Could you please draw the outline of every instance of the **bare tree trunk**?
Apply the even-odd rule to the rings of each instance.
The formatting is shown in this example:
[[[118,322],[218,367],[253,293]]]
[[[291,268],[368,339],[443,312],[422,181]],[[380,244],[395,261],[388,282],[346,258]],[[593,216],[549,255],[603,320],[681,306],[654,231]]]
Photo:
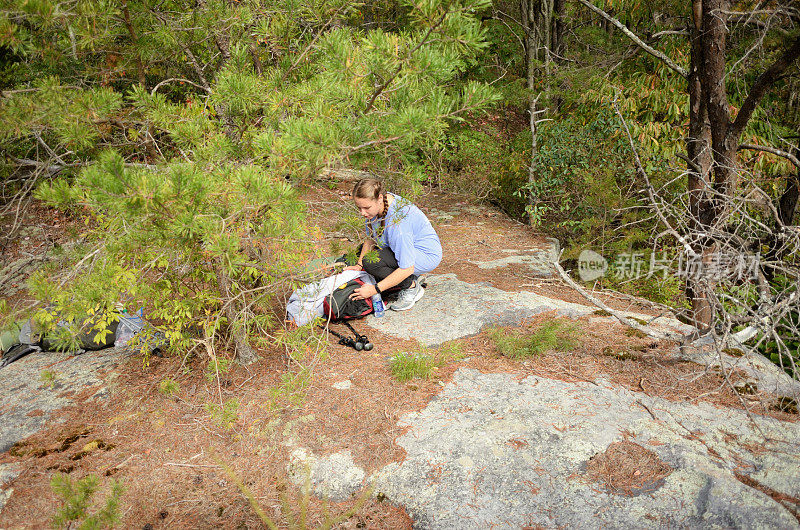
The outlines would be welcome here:
[[[690,120],[687,152],[689,163],[689,177],[690,213],[697,230],[693,248],[705,263],[716,250],[711,234],[730,206],[730,195],[739,183],[737,156],[741,136],[754,111],[766,93],[780,76],[800,56],[800,37],[796,39],[753,84],[736,117],[732,119],[725,81],[725,70],[727,50],[727,14],[730,10],[730,0],[693,0],[693,24],[691,28],[691,70],[688,77],[690,101]],[[703,285],[696,279],[688,278],[686,293],[692,304],[694,324],[701,328],[709,327],[713,320],[713,312],[705,294],[715,290],[709,277]],[[713,186],[709,185],[712,174]]]
[[[785,226],[792,226],[797,206],[800,193],[800,172],[787,176],[785,189],[779,200],[778,210],[780,222]]]
[[[703,0],[702,25],[703,29],[701,39],[703,48],[702,71],[700,78],[706,105],[711,133],[714,182],[714,188],[719,194],[714,196],[712,217],[716,219],[727,205],[727,200],[730,190],[734,188],[737,174],[736,167],[736,153],[739,145],[738,136],[733,143],[730,137],[731,117],[725,82],[725,67],[727,44],[726,12],[730,9],[728,0]]]
[[[127,0],[123,0],[122,5],[123,20],[133,44],[136,45],[138,38],[134,27],[131,20]],[[143,88],[146,87],[146,79],[144,66],[141,57],[137,50],[136,55],[136,62],[138,79],[139,83]]]
[[[616,19],[587,0],[577,0],[620,30],[641,48],[662,61],[673,70],[687,78],[690,103],[689,129],[686,147],[688,174],[689,217],[680,220],[689,237],[671,229],[691,259],[713,266],[714,253],[723,249],[732,252],[741,251],[738,237],[725,231],[733,192],[741,185],[736,152],[741,148],[754,148],[740,143],[742,134],[764,96],[800,56],[800,37],[795,36],[788,46],[754,82],[734,119],[725,84],[728,22],[731,0],[692,0],[690,71],[686,71],[663,53],[646,44]],[[715,322],[716,292],[716,280],[698,270],[687,270],[686,295],[691,302],[693,323],[700,329],[707,329]],[[792,217],[798,201],[798,179],[791,177],[779,204],[777,223],[789,224],[782,219]],[[755,147],[791,159],[797,158],[779,150]],[[669,228],[670,223],[656,206],[662,221]],[[762,292],[765,283],[760,275],[759,287]],[[794,292],[785,301],[786,305],[792,303]]]
[[[693,0],[694,23],[691,27],[691,46],[690,69],[688,77],[688,91],[690,100],[689,127],[687,142],[689,209],[690,213],[690,226],[695,233],[706,232],[705,226],[710,220],[711,206],[708,201],[712,157],[711,152],[711,135],[707,109],[707,101],[704,96],[701,75],[703,64],[704,50],[702,34],[703,28],[702,20],[703,0]],[[697,278],[687,275],[685,293],[692,306],[692,316],[694,325],[699,328],[705,328],[710,324],[712,317],[711,306],[705,293]],[[692,249],[701,256],[705,250],[703,242],[694,240]]]
[[[563,38],[565,26],[565,12],[566,0],[554,0],[553,9],[551,43],[550,49],[556,56],[555,58],[557,61],[561,58],[565,56],[564,43]]]
[[[546,82],[550,74],[549,69],[551,58],[550,48],[552,39],[554,0],[522,0],[521,7],[525,36],[527,79],[527,87],[529,91],[529,104],[530,128],[532,136],[531,145],[531,157],[529,168],[528,183],[533,184],[538,174],[536,160],[538,156],[537,124],[540,116],[547,109],[539,108],[540,93],[535,93],[534,88],[536,84],[537,76],[543,76]],[[532,195],[528,203],[529,209],[535,206]]]
[[[217,265],[217,278],[218,282],[225,306],[225,315],[228,321],[228,325],[235,347],[235,353],[237,362],[244,365],[253,363],[259,358],[250,345],[245,325],[241,320],[242,313],[240,306],[236,301],[232,291],[231,280],[221,265]]]
[[[536,179],[538,171],[537,170],[538,145],[537,136],[537,117],[539,113],[538,109],[538,104],[539,94],[534,95],[532,91],[529,96],[530,129],[532,134],[531,147],[531,157],[529,167],[528,184],[532,186]],[[531,214],[535,205],[533,194],[531,193],[528,200],[529,214],[529,221],[533,221],[533,216]],[[530,83],[530,74],[529,81]]]
[[[534,55],[538,60],[548,64],[551,58],[550,53],[552,37],[554,6],[554,0],[529,0],[530,6],[528,11],[530,19],[530,25],[533,31],[533,36],[535,43],[535,51]]]

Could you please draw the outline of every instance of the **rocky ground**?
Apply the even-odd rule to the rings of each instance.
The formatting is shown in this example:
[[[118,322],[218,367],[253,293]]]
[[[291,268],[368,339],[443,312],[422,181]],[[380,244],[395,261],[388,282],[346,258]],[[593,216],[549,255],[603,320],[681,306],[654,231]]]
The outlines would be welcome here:
[[[370,354],[332,345],[328,354],[313,356],[313,376],[286,378],[299,370],[277,352],[262,352],[263,360],[254,367],[236,369],[218,381],[205,380],[200,362],[155,358],[144,370],[140,358],[112,349],[75,357],[34,354],[0,371],[2,450],[0,461],[0,527],[44,527],[59,503],[49,486],[51,474],[64,471],[77,480],[89,473],[102,477],[104,493],[115,478],[127,488],[122,500],[123,527],[260,527],[259,520],[236,481],[244,485],[269,518],[286,523],[307,502],[296,492],[308,481],[314,494],[308,502],[312,520],[321,520],[325,497],[335,513],[356,510],[341,527],[399,528],[682,527],[790,528],[800,526],[800,427],[796,421],[800,386],[762,359],[712,355],[701,347],[686,349],[633,334],[554,278],[547,264],[558,251],[555,243],[487,208],[433,193],[419,200],[442,237],[446,259],[429,279],[426,295],[412,310],[357,324],[377,346]],[[503,327],[508,333],[525,333],[559,317],[577,326],[579,344],[520,361],[501,355],[487,328]],[[394,355],[417,352],[445,359],[430,378],[400,382],[391,376],[390,361]],[[684,325],[631,300],[607,298],[605,302],[661,331],[687,331]],[[339,190],[317,191],[311,213],[322,219],[346,205]],[[230,424],[217,422],[209,404],[221,404],[237,400],[237,414]],[[157,390],[167,376],[180,386],[172,396]]]

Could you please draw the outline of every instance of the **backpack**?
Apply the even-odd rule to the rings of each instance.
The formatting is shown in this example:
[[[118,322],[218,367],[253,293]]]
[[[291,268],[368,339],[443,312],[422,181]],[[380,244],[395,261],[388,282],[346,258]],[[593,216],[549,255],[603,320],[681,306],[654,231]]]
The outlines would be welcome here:
[[[323,308],[325,317],[333,321],[357,319],[365,316],[373,312],[373,304],[371,298],[360,300],[351,300],[349,297],[354,291],[366,283],[358,277],[343,284],[334,290],[330,295],[326,296],[323,302]]]
[[[113,346],[119,322],[111,318],[108,312],[100,312],[95,315],[77,319],[76,324],[82,329],[74,339],[73,347],[85,350],[99,350]],[[19,337],[21,343],[38,346],[44,351],[66,351],[68,346],[60,340],[60,331],[70,326],[68,322],[59,319],[58,313],[52,312],[57,321],[55,328],[45,333],[33,319],[28,320],[22,327]],[[97,337],[99,329],[105,329],[109,331]],[[96,341],[95,337],[101,339]]]

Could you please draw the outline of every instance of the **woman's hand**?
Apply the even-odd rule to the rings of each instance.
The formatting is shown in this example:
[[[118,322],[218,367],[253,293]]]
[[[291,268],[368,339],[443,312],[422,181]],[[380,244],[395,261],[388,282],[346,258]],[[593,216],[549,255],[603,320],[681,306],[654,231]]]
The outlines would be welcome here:
[[[365,283],[364,285],[354,290],[354,292],[350,295],[350,299],[356,300],[360,300],[370,298],[377,293],[375,286],[371,284]]]

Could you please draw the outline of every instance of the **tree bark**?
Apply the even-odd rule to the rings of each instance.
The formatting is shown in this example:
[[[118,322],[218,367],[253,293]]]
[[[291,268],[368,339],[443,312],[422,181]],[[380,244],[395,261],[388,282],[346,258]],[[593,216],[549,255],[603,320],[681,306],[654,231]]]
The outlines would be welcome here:
[[[561,58],[565,56],[564,43],[563,37],[565,26],[565,12],[566,0],[554,0],[553,7],[551,42],[550,49],[555,56],[554,59],[558,61]]]
[[[526,80],[529,93],[529,102],[530,128],[532,136],[531,145],[531,157],[529,167],[528,183],[532,185],[538,175],[536,160],[538,153],[537,125],[540,115],[547,109],[539,108],[540,93],[536,93],[534,89],[538,76],[544,76],[546,82],[550,74],[549,67],[551,60],[551,52],[550,48],[552,40],[554,0],[521,0],[521,10],[525,35],[525,54],[527,75]],[[528,200],[529,215],[534,202],[532,194]],[[534,218],[529,217],[529,221]]]
[[[522,0],[523,4],[523,13],[527,15],[526,20],[525,30],[528,43],[528,64],[531,65],[531,59],[537,60],[547,64],[550,60],[550,55],[552,36],[554,9],[554,0]]]
[[[730,12],[730,0],[693,0],[693,24],[691,28],[691,66],[688,78],[690,105],[689,137],[687,143],[689,207],[695,235],[693,248],[704,261],[709,260],[716,248],[710,234],[715,224],[725,217],[725,210],[730,207],[731,192],[738,186],[739,176],[737,157],[741,136],[755,109],[771,87],[800,54],[800,37],[796,39],[753,84],[735,120],[732,120],[725,82],[728,28],[726,13]],[[687,278],[686,295],[692,302],[694,324],[699,328],[707,327],[713,323],[713,312],[704,292],[708,293],[716,287],[709,278],[704,284],[699,279]],[[790,198],[792,190],[788,187],[786,192]]]
[[[228,326],[234,343],[236,360],[241,364],[245,365],[250,364],[258,360],[258,356],[252,348],[249,341],[244,323],[241,322],[241,311],[240,304],[237,303],[232,291],[232,283],[230,278],[219,263],[216,268],[218,284],[222,295],[225,306],[224,312],[228,322]]]
[[[691,41],[690,68],[688,73],[689,115],[689,129],[686,145],[688,165],[687,170],[688,177],[687,188],[689,198],[690,228],[695,233],[705,232],[704,225],[710,220],[703,215],[710,207],[706,204],[710,178],[711,158],[710,148],[711,140],[706,101],[701,80],[704,51],[702,35],[702,22],[703,0],[693,0],[693,9],[694,19],[690,29]],[[699,328],[709,323],[711,319],[711,306],[696,278],[687,275],[685,287],[685,294],[692,306],[692,314],[695,326]],[[693,241],[692,249],[700,256],[703,252],[703,242]]]
[[[786,180],[786,186],[784,191],[779,200],[779,205],[778,210],[780,223],[784,226],[792,226],[797,207],[800,190],[800,171],[794,175],[788,176]]]
[[[123,20],[130,37],[132,44],[136,45],[138,40],[135,28],[132,23],[128,6],[128,0],[122,0],[122,6]],[[140,85],[144,88],[146,87],[146,79],[144,66],[141,57],[137,50],[136,55],[136,61],[138,80]]]
[[[734,188],[737,175],[736,166],[736,152],[738,148],[738,136],[735,146],[730,143],[731,112],[725,84],[725,64],[727,45],[727,18],[724,13],[729,10],[729,0],[703,0],[702,25],[703,29],[701,39],[703,50],[702,64],[703,68],[700,78],[711,130],[712,164],[715,194],[713,200],[713,211],[709,213],[714,219],[720,216],[727,204],[727,200],[730,190]]]

